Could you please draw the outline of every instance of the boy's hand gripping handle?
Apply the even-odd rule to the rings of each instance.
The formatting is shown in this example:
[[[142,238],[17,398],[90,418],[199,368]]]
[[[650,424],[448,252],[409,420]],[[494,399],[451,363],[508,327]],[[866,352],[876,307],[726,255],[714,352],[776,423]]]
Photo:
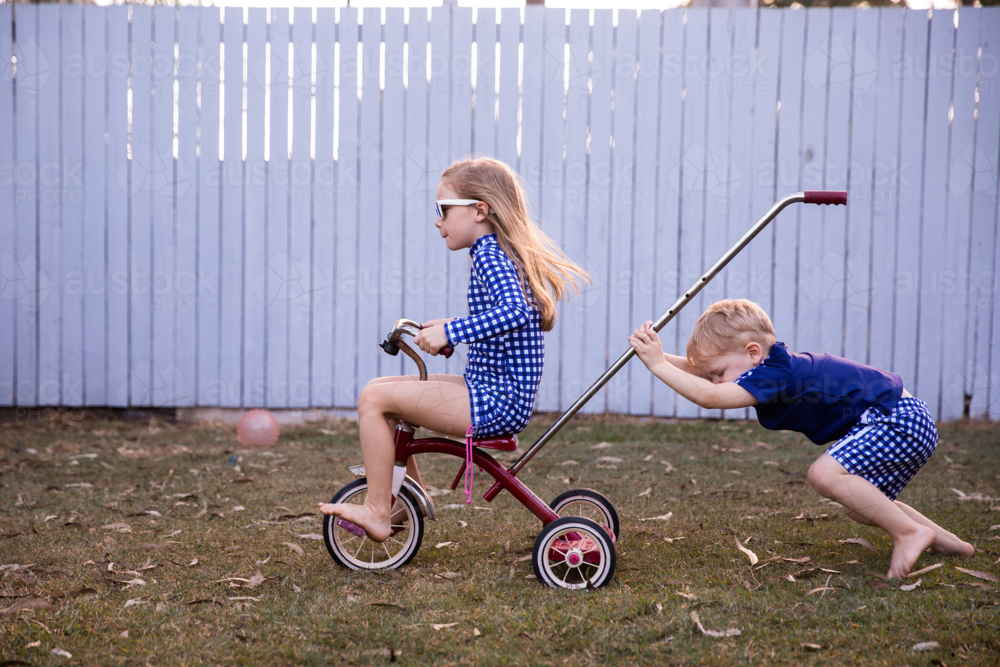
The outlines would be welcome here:
[[[804,191],[804,196],[803,203],[809,204],[830,205],[847,205],[847,191]]]

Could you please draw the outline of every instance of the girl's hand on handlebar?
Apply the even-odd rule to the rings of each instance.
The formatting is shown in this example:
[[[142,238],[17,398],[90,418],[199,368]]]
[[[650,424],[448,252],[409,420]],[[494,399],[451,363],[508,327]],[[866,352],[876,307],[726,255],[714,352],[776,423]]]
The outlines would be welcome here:
[[[630,344],[637,354],[642,362],[651,370],[656,366],[664,362],[664,358],[662,344],[657,333],[653,330],[651,321],[647,321],[643,326],[635,331],[628,339]]]
[[[440,324],[423,328],[414,338],[414,341],[422,351],[435,356],[438,354],[439,350],[449,344],[447,338],[444,325]]]

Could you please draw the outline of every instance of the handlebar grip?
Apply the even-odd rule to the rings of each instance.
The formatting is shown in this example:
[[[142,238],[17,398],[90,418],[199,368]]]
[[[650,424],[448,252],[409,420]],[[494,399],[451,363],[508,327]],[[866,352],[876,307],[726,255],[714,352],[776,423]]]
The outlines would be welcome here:
[[[443,356],[447,359],[451,357],[454,351],[453,345],[447,344],[445,346],[439,349],[438,353]],[[423,325],[419,325],[421,330],[425,328]]]
[[[804,191],[804,203],[808,204],[831,205],[846,205],[848,195],[847,191]]]

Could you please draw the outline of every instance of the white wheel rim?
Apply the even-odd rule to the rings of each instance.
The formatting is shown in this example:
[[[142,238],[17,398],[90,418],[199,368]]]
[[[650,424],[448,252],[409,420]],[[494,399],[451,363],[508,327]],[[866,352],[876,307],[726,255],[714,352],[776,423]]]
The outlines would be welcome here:
[[[556,512],[561,517],[565,517],[569,516],[586,518],[610,530],[612,529],[611,522],[603,507],[590,498],[583,496],[568,499],[568,500],[561,504]]]
[[[541,546],[541,568],[549,582],[558,587],[577,589],[586,587],[588,581],[593,585],[602,581],[608,567],[608,559],[603,541],[588,528],[580,524],[569,524],[562,527],[547,538]],[[598,560],[592,562],[595,554]]]
[[[406,501],[401,498],[406,518],[400,523],[393,524],[393,529],[400,529],[395,535],[391,535],[384,543],[378,543],[370,540],[367,535],[360,537],[339,526],[335,516],[330,522],[331,540],[335,549],[351,568],[372,570],[391,568],[404,560],[411,550],[416,536],[411,527],[413,522],[412,509]],[[367,487],[359,487],[338,502],[344,503],[363,504],[367,494]]]

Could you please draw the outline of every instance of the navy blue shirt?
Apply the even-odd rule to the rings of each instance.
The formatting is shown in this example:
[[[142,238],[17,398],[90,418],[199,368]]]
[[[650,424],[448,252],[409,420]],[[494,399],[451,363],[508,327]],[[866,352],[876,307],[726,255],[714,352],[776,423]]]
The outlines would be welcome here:
[[[759,423],[769,430],[789,430],[801,432],[816,444],[824,444],[844,436],[867,409],[874,407],[887,416],[900,399],[903,389],[902,378],[897,374],[884,371],[843,358],[827,354],[789,353],[784,343],[776,342],[771,348],[768,357],[758,366],[741,375],[735,382],[754,396],[760,402],[755,408]]]

